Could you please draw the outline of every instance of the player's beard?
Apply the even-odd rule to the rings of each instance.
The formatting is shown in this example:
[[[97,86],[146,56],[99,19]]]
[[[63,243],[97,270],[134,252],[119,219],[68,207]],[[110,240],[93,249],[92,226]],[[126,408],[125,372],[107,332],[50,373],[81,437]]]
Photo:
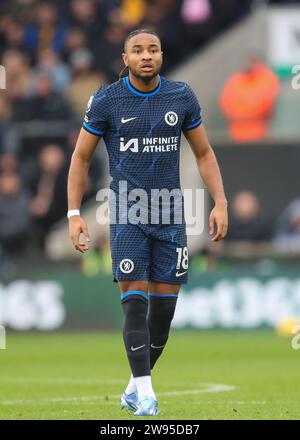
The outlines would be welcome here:
[[[138,79],[142,81],[146,84],[150,83],[152,79],[158,75],[160,73],[162,64],[155,70],[154,70],[148,74],[143,75],[141,74],[136,70],[129,67],[129,69],[132,75]]]

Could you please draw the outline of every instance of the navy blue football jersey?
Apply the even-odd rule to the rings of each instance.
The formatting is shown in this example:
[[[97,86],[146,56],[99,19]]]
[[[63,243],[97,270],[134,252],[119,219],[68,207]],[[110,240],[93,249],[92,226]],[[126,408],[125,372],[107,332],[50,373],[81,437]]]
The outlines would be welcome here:
[[[188,255],[183,203],[180,185],[180,171],[179,166],[181,133],[199,126],[202,122],[200,106],[197,97],[186,83],[172,80],[159,76],[159,83],[156,89],[148,93],[141,92],[133,87],[127,76],[110,85],[104,85],[90,98],[83,123],[83,127],[92,134],[103,137],[106,145],[109,157],[110,174],[112,178],[111,188],[117,196],[114,204],[110,203],[110,216],[115,207],[120,217],[115,221],[110,221],[110,235],[114,280],[151,280],[168,283],[186,283],[188,274]],[[121,196],[125,189],[120,185],[126,181],[126,193],[142,190],[147,194],[145,205],[139,205],[140,212],[147,213],[151,210],[151,220],[147,215],[145,222],[127,222],[127,209],[119,209]],[[157,193],[153,197],[153,191],[178,191],[181,204],[177,205],[172,198],[169,204],[159,199],[159,204],[153,210],[153,201],[157,201]],[[132,208],[136,201],[130,199],[126,203],[126,208]],[[174,216],[165,222],[163,216],[167,212]],[[153,212],[161,216],[153,221]],[[179,221],[174,220],[179,212]]]
[[[95,95],[90,98],[82,127],[93,134],[103,137],[108,151],[110,172],[112,179],[111,188],[118,193],[119,181],[127,181],[129,191],[136,188],[142,188],[150,194],[151,189],[180,189],[180,174],[179,165],[181,132],[197,127],[202,122],[200,105],[196,96],[189,86],[185,82],[174,81],[159,75],[159,83],[156,89],[148,93],[141,92],[132,86],[127,76],[109,85],[102,85]]]

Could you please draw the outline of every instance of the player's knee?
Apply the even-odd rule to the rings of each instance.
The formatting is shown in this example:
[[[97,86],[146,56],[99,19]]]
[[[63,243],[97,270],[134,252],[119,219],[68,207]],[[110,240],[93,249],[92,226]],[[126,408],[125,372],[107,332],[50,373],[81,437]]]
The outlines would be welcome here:
[[[133,291],[125,292],[121,294],[121,302],[125,316],[138,316],[146,314],[148,309],[148,293],[141,291],[137,291]]]
[[[144,296],[135,294],[131,294],[127,296],[125,294],[121,301],[122,303],[124,318],[124,329],[128,331],[134,331],[142,329],[146,326],[147,322],[146,320],[147,316],[148,306],[148,300]]]
[[[127,281],[119,281],[119,286],[122,293],[128,292],[131,291],[139,291],[148,292],[148,281],[134,280],[131,280]]]
[[[167,342],[169,335],[172,320],[174,316],[177,300],[177,295],[167,296],[166,297],[162,296],[153,294],[150,297],[150,307],[148,319],[148,323],[150,335],[150,347],[151,351],[154,351],[153,356],[159,356]]]
[[[162,296],[158,294],[150,294],[150,300],[149,321],[157,324],[155,326],[164,328],[166,325],[170,324],[174,316],[178,297],[177,295],[166,296]]]

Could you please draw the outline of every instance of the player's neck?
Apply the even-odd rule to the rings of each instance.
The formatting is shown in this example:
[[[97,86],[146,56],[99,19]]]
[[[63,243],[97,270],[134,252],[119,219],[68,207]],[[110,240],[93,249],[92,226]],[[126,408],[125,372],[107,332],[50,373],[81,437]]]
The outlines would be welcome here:
[[[150,92],[154,90],[158,86],[159,82],[159,75],[157,75],[148,83],[146,83],[142,80],[135,77],[129,72],[129,80],[132,86],[138,90],[142,92]]]

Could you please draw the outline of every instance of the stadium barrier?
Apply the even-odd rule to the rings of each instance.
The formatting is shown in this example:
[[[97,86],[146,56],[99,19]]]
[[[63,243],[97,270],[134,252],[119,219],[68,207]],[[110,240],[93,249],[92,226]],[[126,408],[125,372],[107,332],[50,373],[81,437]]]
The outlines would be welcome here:
[[[0,324],[9,330],[26,331],[48,331],[69,329],[74,330],[105,330],[120,329],[122,324],[122,312],[120,304],[120,297],[117,284],[112,282],[111,274],[96,274],[92,276],[85,276],[74,263],[70,265],[55,264],[57,265],[23,268],[12,281],[8,280],[0,285]],[[213,272],[201,272],[191,269],[188,284],[182,287],[173,323],[174,328],[193,328],[200,329],[223,328],[233,328],[254,329],[262,327],[275,327],[281,320],[291,316],[300,316],[300,278],[298,268],[283,264],[268,264],[257,266],[254,270],[230,267],[221,268]]]

